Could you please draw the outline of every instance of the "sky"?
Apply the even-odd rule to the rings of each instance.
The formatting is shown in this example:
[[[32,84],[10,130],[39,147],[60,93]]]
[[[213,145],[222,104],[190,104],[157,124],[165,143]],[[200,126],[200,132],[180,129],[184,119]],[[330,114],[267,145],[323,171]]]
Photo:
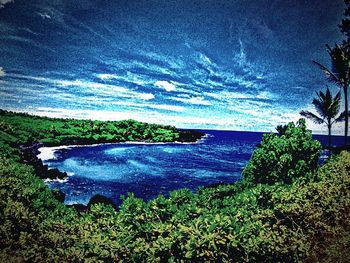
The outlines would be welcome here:
[[[340,89],[327,81],[322,73],[311,61],[316,60],[330,67],[330,62],[325,45],[339,43],[343,38],[337,26],[341,22],[344,5],[342,0],[261,0],[257,1],[245,0],[94,0],[0,0],[0,108],[45,116],[110,120],[133,119],[149,122],[174,125],[181,128],[195,128],[252,131],[272,131],[278,125],[299,119],[301,110],[313,110],[311,102],[317,91],[326,89],[327,84],[334,93]],[[308,122],[309,127],[316,133],[327,133],[326,128]],[[343,127],[338,125],[334,127],[333,134],[343,134]]]

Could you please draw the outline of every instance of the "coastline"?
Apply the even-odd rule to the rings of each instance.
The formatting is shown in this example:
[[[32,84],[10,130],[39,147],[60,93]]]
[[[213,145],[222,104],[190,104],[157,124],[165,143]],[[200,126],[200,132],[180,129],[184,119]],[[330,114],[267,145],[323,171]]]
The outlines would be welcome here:
[[[151,145],[192,144],[196,144],[201,143],[211,135],[207,134],[202,134],[200,138],[193,141],[185,141],[163,142],[134,141],[103,143],[79,144],[79,141],[75,144],[66,144],[51,146],[47,143],[41,142],[33,142],[27,145],[20,145],[19,148],[21,155],[22,162],[33,166],[36,174],[39,178],[43,179],[56,180],[65,180],[69,176],[66,172],[62,172],[55,168],[51,169],[48,165],[44,163],[45,161],[55,159],[54,152],[61,149],[66,149],[78,147],[92,147],[102,145],[119,145],[128,144]]]
[[[56,146],[47,146],[47,144],[42,142],[34,142],[28,145],[20,145],[19,148],[21,155],[21,162],[31,165],[34,169],[36,175],[46,183],[54,181],[62,182],[66,182],[69,176],[73,176],[75,174],[68,174],[67,172],[63,172],[56,168],[50,168],[44,161],[55,159],[55,151],[63,149],[66,149],[82,147],[93,147],[103,145],[128,145],[132,144],[139,145],[167,145],[190,144],[196,144],[203,143],[211,134],[203,134],[200,138],[195,141],[191,142],[178,141],[172,142],[158,142],[136,141],[117,142],[109,143],[78,144],[66,145],[65,144]],[[90,202],[87,206],[79,204],[75,204],[67,205],[69,207],[75,207],[77,211],[81,212],[86,211],[89,206]],[[114,203],[112,201],[105,197],[97,195],[98,196],[92,201],[96,202],[96,198],[98,202],[102,202],[108,204]],[[58,200],[64,203],[65,199],[65,194],[59,190],[55,195],[57,195]]]
[[[54,153],[58,150],[65,149],[75,148],[86,147],[92,147],[106,145],[128,145],[132,144],[139,145],[166,145],[187,144],[199,144],[204,142],[210,135],[211,134],[204,134],[201,138],[193,142],[184,142],[180,141],[168,142],[158,142],[136,141],[115,142],[111,143],[105,143],[83,144],[74,144],[70,145],[52,146],[45,146],[45,143],[44,145],[36,149],[39,153],[36,155],[40,160],[44,162],[49,160],[53,160],[56,158]]]

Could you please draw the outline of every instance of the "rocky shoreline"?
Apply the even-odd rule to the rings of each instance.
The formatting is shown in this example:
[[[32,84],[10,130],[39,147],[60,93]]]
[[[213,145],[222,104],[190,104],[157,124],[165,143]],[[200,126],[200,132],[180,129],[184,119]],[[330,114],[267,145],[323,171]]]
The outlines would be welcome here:
[[[45,165],[41,159],[36,156],[40,153],[38,149],[47,145],[41,142],[37,142],[27,146],[21,145],[19,148],[21,155],[21,160],[23,163],[31,165],[34,169],[37,176],[41,179],[49,179],[54,180],[67,178],[68,174],[60,171],[56,168],[52,169]],[[101,203],[107,205],[111,205],[114,209],[118,209],[111,199],[101,195],[97,194],[91,198],[88,204],[86,205],[81,204],[77,204],[67,205],[67,207],[71,207],[75,208],[79,212],[83,212],[89,210],[93,204]],[[60,202],[64,203],[65,199],[65,193],[59,190],[55,189],[52,192],[55,198]]]
[[[44,146],[44,143],[40,142],[37,142],[32,144],[28,146],[21,145],[19,148],[21,154],[21,158],[23,163],[30,164],[34,169],[37,176],[42,179],[52,179],[50,180],[59,179],[63,179],[67,178],[68,174],[66,172],[62,172],[55,168],[52,169],[47,166],[49,165],[45,165],[41,159],[36,156],[40,153],[38,149]]]
[[[43,162],[38,156],[40,153],[39,148],[44,147],[58,146],[53,144],[40,142],[35,142],[28,145],[20,145],[19,148],[21,155],[22,162],[33,166],[36,174],[39,178],[44,179],[56,180],[58,179],[62,180],[68,177],[68,173],[59,171],[57,168],[50,169],[47,164],[46,166]],[[188,130],[180,130],[180,138],[175,142],[182,143],[193,143],[202,139],[206,135],[203,133],[198,131]],[[90,141],[67,141],[62,143],[60,146],[78,145],[91,145],[94,143]],[[153,143],[151,142],[144,142],[147,143]],[[118,143],[117,141],[113,143]]]
[[[68,174],[65,172],[63,172],[56,168],[49,168],[49,166],[43,163],[43,162],[38,156],[40,153],[39,149],[42,147],[58,146],[56,145],[51,145],[47,143],[39,142],[35,142],[28,145],[20,145],[19,148],[21,156],[21,162],[27,164],[31,165],[34,169],[36,175],[41,179],[58,180],[62,180],[67,178]],[[90,209],[91,205],[95,204],[100,203],[107,205],[111,205],[115,210],[117,207],[110,198],[97,194],[91,198],[87,205],[77,204],[67,205],[67,207],[74,207],[78,212],[82,212],[86,211]],[[182,143],[195,142],[203,138],[206,135],[197,131],[188,131],[184,130],[186,131],[182,131],[182,138],[178,142]],[[60,202],[64,203],[65,199],[65,193],[56,189],[52,191],[55,198]],[[73,142],[78,145],[83,142]],[[68,143],[63,143],[64,146]]]

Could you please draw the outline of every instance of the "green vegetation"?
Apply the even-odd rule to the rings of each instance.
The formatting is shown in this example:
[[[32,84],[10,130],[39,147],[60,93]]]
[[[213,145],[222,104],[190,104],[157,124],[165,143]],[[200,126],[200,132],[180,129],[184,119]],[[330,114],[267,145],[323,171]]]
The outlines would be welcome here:
[[[172,126],[165,126],[161,125],[144,123],[132,120],[118,121],[109,121],[105,122],[101,121],[66,119],[56,119],[36,116],[20,113],[14,113],[0,110],[0,124],[1,138],[8,142],[14,142],[18,144],[26,144],[39,141],[43,142],[47,145],[84,144],[103,143],[133,141],[162,142],[187,141],[195,141],[201,138],[202,134],[198,132],[190,131],[181,131]]]
[[[327,47],[327,51],[331,59],[332,68],[330,69],[319,63],[320,62],[312,61],[322,70],[329,81],[334,83],[340,87],[343,91],[344,95],[344,102],[345,110],[343,114],[344,115],[345,125],[344,146],[347,146],[348,134],[349,111],[348,104],[348,90],[350,82],[350,37],[349,39],[350,31],[350,25],[349,21],[350,13],[350,4],[348,0],[344,0],[346,7],[344,13],[345,19],[343,19],[339,27],[346,38],[341,45],[336,44],[332,49],[328,44]]]
[[[317,111],[320,115],[320,117],[309,111],[301,111],[300,113],[301,115],[310,119],[317,124],[326,124],[328,129],[328,147],[331,147],[331,133],[332,125],[336,122],[344,121],[345,117],[344,114],[339,114],[340,108],[340,91],[333,97],[328,87],[325,94],[321,91],[316,93],[319,98],[314,98],[312,103]]]
[[[302,119],[298,121],[296,127],[293,122],[288,124],[283,134],[279,136],[273,133],[264,135],[260,145],[256,149],[247,165],[244,169],[243,174],[245,182],[255,184],[263,183],[264,184],[273,184],[278,182],[285,183],[290,183],[295,179],[301,177],[311,176],[317,167],[317,165],[321,150],[321,145],[319,142],[312,139],[311,131],[306,129],[305,120]]]
[[[344,41],[345,45],[346,43],[350,43],[350,3],[348,0],[344,0],[345,5],[346,7],[344,11],[344,14],[345,18],[344,18],[339,26],[341,30],[342,33],[346,36],[346,40]]]
[[[296,125],[289,123],[283,135],[266,135],[244,172],[247,178],[234,184],[200,189],[194,194],[184,189],[171,192],[168,198],[160,196],[148,203],[129,194],[117,212],[111,205],[93,204],[85,213],[66,206],[56,199],[58,194],[51,190],[35,175],[33,167],[19,162],[20,156],[14,145],[18,138],[21,143],[45,139],[42,135],[54,123],[55,129],[66,138],[71,138],[69,132],[62,133],[64,124],[74,122],[39,118],[7,113],[1,117],[0,187],[0,262],[66,262],[88,261],[93,262],[138,261],[186,261],[281,262],[312,261],[337,262],[347,262],[350,256],[349,218],[350,214],[350,153],[344,152],[328,161],[320,169],[315,166],[320,146],[312,139],[302,120]],[[274,156],[279,157],[282,150],[289,155],[276,164]],[[269,158],[268,162],[257,153],[261,148]],[[267,165],[273,169],[273,177],[268,173],[262,174]],[[80,133],[69,126],[76,139]],[[99,127],[109,126],[111,122],[101,123]],[[19,130],[22,126],[29,129]],[[280,169],[283,165],[289,169]],[[265,175],[268,180],[261,180]],[[259,172],[259,176],[252,173]]]

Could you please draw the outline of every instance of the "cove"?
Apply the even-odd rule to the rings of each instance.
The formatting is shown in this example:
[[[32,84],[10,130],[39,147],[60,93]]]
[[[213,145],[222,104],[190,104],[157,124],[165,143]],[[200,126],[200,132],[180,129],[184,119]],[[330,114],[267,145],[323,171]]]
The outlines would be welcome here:
[[[205,187],[215,184],[232,183],[240,179],[243,168],[250,158],[253,151],[262,138],[263,133],[253,132],[216,131],[200,130],[208,135],[204,139],[196,143],[189,144],[175,143],[159,144],[123,143],[73,147],[42,148],[39,156],[49,167],[54,168],[67,172],[70,176],[63,181],[57,180],[46,181],[50,189],[58,189],[66,194],[65,204],[87,204],[92,196],[99,194],[111,198],[116,205],[121,205],[120,195],[125,195],[129,192],[133,192],[135,196],[145,200],[149,200],[161,194],[167,196],[170,191],[183,188],[195,191],[200,187]]]

